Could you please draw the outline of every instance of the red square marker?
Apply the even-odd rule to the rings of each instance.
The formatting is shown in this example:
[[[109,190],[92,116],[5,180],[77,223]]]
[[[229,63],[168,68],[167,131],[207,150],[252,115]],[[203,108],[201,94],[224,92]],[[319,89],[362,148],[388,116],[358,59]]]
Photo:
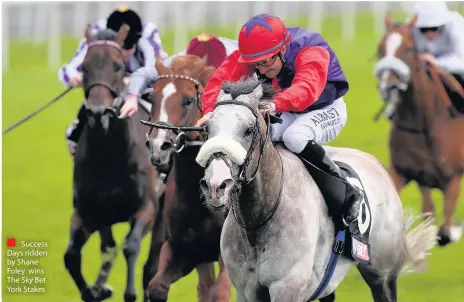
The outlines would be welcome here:
[[[16,239],[14,238],[7,238],[7,247],[15,247],[16,245]]]

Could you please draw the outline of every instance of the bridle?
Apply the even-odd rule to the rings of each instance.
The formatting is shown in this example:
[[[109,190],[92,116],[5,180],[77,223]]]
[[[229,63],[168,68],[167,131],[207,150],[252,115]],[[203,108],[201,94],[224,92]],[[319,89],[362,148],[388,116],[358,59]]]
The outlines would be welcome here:
[[[260,136],[258,112],[247,103],[238,101],[229,100],[216,103],[215,108],[222,105],[239,105],[248,108],[254,116],[256,120],[252,130],[252,139],[250,147],[247,152],[243,164],[239,167],[239,171],[236,177],[232,176],[236,190],[239,191],[243,186],[248,184],[256,177],[263,154],[270,135],[269,134],[272,121],[281,122],[280,118],[274,117],[268,113],[265,117],[266,119],[266,132],[264,136]],[[280,203],[283,186],[283,181],[284,165],[280,153],[278,153],[281,166],[281,184],[275,205],[268,216],[263,220],[255,225],[251,226],[242,225],[239,221],[236,215],[234,206],[232,204],[232,211],[237,224],[241,227],[248,230],[256,229],[266,224],[274,215]],[[260,146],[258,160],[254,171],[249,178],[246,174],[247,171],[251,162],[253,153],[258,145]],[[219,152],[214,154],[211,157],[205,167],[207,167],[213,159],[221,158],[230,169],[231,167],[226,158],[224,153]]]
[[[204,141],[200,140],[189,140],[186,131],[194,131],[205,132],[204,128],[183,126],[174,126],[170,123],[157,121],[155,122],[151,122],[151,116],[150,114],[148,121],[141,121],[142,123],[151,127],[151,129],[146,133],[147,147],[150,151],[151,157],[153,153],[154,148],[150,139],[149,138],[154,128],[170,130],[177,135],[173,143],[174,151],[176,153],[180,153],[186,147],[199,146],[203,145]],[[200,85],[201,85],[199,81],[191,77],[183,75],[171,74],[164,74],[157,77],[154,83],[161,79],[176,79],[187,80],[193,82],[195,86],[196,92],[195,102],[200,112],[202,111],[201,104],[201,98]]]
[[[113,98],[113,102],[112,106],[105,109],[104,111],[109,110],[116,115],[119,115],[119,111],[123,104],[124,100],[122,94],[123,90],[118,92],[109,84],[103,81],[96,81],[91,83],[85,88],[84,92],[85,98],[84,105],[87,109],[89,106],[87,102],[88,97],[92,88],[99,86],[105,87],[111,94]],[[110,46],[116,48],[122,59],[123,58],[122,49],[120,45],[117,42],[109,40],[96,40],[98,41],[93,41],[88,44],[88,49],[95,46]]]

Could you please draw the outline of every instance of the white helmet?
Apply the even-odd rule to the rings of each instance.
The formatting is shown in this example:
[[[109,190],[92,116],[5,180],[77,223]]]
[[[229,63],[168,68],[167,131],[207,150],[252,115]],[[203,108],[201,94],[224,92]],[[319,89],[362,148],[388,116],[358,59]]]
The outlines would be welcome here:
[[[450,12],[447,5],[443,0],[439,2],[420,2],[416,3],[415,8],[415,12],[418,18],[415,27],[420,28],[427,28],[436,27],[444,25],[450,21]]]

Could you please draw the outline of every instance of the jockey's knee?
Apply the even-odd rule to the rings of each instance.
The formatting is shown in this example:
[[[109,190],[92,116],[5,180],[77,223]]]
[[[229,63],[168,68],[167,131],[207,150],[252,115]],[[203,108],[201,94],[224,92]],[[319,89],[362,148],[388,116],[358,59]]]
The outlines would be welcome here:
[[[306,126],[306,127],[299,124],[293,124],[285,130],[282,136],[282,140],[287,148],[292,152],[297,153],[301,153],[311,139],[316,141],[316,134],[313,128]]]

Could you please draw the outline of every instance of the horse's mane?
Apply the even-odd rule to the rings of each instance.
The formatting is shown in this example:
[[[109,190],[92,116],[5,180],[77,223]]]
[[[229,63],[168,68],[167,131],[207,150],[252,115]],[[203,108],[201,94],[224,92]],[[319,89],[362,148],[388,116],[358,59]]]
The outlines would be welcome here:
[[[243,77],[239,80],[234,82],[229,81],[225,81],[222,86],[224,92],[231,95],[232,99],[236,99],[238,96],[251,93],[259,85],[261,85],[263,90],[263,95],[260,100],[267,100],[271,99],[275,96],[276,92],[273,88],[271,84],[263,83],[259,80],[253,77]]]
[[[96,40],[105,41],[115,41],[117,36],[117,33],[111,29],[102,29],[97,32],[94,37],[95,37]]]

